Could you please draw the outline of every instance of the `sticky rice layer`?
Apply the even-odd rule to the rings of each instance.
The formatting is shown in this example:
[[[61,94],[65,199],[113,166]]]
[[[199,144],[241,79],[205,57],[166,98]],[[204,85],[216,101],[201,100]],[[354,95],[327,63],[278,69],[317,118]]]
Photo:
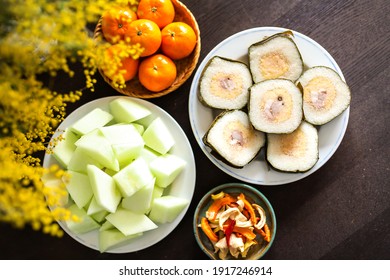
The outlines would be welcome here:
[[[304,172],[312,168],[318,160],[319,155],[318,144],[318,133],[316,128],[312,125],[304,121],[303,121],[299,127],[293,132],[289,134],[267,134],[267,155],[266,153],[267,160],[273,167],[279,170],[289,172]]]
[[[275,79],[273,80],[267,80],[256,84],[251,87],[248,107],[249,109],[249,117],[251,122],[256,129],[268,133],[289,133],[295,130],[301,123],[303,114],[302,111],[302,94],[296,85],[289,80],[281,79]]]
[[[351,94],[348,86],[335,71],[327,67],[319,66],[307,69],[297,82],[299,84],[303,87],[303,92],[304,96],[303,105],[304,117],[306,121],[316,125],[321,125],[330,121],[339,115],[349,106],[351,98]],[[330,98],[329,94],[324,94],[325,91],[323,86],[319,85],[317,87],[317,91],[313,90],[310,91],[308,85],[315,83],[312,81],[321,80],[326,80],[331,83],[334,92]],[[320,106],[318,100],[322,97],[324,103],[327,102],[327,106]]]
[[[232,165],[238,167],[243,167],[256,157],[260,150],[265,145],[265,134],[254,129],[249,121],[248,115],[244,112],[240,110],[235,110],[231,111],[226,111],[217,116],[210,128],[203,139],[204,143],[210,147],[228,162]]]
[[[249,65],[252,76],[255,83],[261,82],[262,80],[281,78],[296,81],[302,73],[303,69],[303,64],[300,52],[292,39],[284,37],[278,37],[278,36],[263,43],[260,42],[251,46],[249,49]],[[264,72],[269,73],[271,70],[274,74],[278,73],[277,69],[283,67],[288,68],[275,76],[270,77],[264,74]],[[264,58],[268,57],[268,63],[264,63]],[[273,60],[269,58],[273,56]]]
[[[206,105],[213,108],[222,109],[240,109],[246,106],[248,98],[248,89],[253,83],[251,74],[247,65],[241,62],[223,58],[217,56],[212,58],[202,74],[200,81],[199,96],[200,100]]]

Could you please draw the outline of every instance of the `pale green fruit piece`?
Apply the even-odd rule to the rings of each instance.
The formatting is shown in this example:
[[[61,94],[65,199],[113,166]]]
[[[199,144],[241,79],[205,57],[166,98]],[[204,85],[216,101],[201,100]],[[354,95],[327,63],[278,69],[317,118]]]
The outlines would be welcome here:
[[[142,135],[146,145],[150,148],[156,151],[161,154],[165,154],[175,145],[175,141],[172,135],[165,124],[160,117],[157,117],[146,129],[143,135]]]
[[[122,207],[128,210],[130,210],[137,213],[146,213],[149,209],[151,205],[154,186],[155,180],[152,180],[152,181],[143,187],[135,193],[132,196],[123,198],[122,203]]]
[[[156,198],[161,197],[163,195],[165,188],[161,188],[161,187],[155,185],[153,190],[152,197],[152,201]]]
[[[137,142],[122,144],[117,144],[112,146],[115,156],[117,159],[119,163],[120,168],[126,166],[131,163],[134,159],[138,158],[142,150],[144,144],[142,139],[142,142],[135,143]]]
[[[81,209],[75,204],[73,204],[68,207],[72,214],[78,217],[79,221],[67,220],[66,223],[67,227],[74,233],[77,234],[81,234],[86,233],[99,228],[101,226],[96,221],[89,216],[87,214],[85,210],[81,208]]]
[[[100,130],[102,133],[112,145],[118,144],[122,144],[134,141],[141,141],[143,142],[142,138],[139,132],[135,127],[134,125],[130,124],[119,124],[115,125],[107,126],[100,128]]]
[[[109,113],[99,108],[96,108],[78,120],[72,125],[70,127],[71,130],[80,135],[84,135],[96,129],[102,127],[110,122],[114,117]]]
[[[99,234],[99,251],[102,253],[117,246],[121,246],[125,245],[128,241],[137,237],[142,236],[142,233],[126,236],[118,230],[116,229],[107,229],[109,230],[100,231]]]
[[[66,129],[62,135],[63,139],[57,142],[53,150],[53,155],[55,159],[59,162],[62,167],[67,168],[70,161],[76,148],[75,144],[78,139],[78,136],[77,136],[72,132],[68,129]]]
[[[131,125],[133,125],[139,133],[141,135],[144,133],[145,129],[145,127],[141,124],[135,123],[131,123]]]
[[[118,98],[113,101],[111,101],[109,105],[111,114],[112,114],[117,122],[121,122],[128,123],[133,122],[146,117],[150,115],[151,113],[148,109],[141,105],[140,105],[134,101],[127,98]]]
[[[128,197],[132,195],[147,184],[151,182],[154,178],[150,170],[148,165],[144,159],[140,157],[136,159],[113,176],[114,180],[121,192],[123,197]]]
[[[175,155],[169,154],[164,155],[160,156],[153,160],[149,165],[150,169],[152,173],[156,178],[156,184],[160,187],[165,188],[171,184],[181,172],[187,163],[182,159]]]
[[[76,142],[76,146],[80,149],[80,152],[90,157],[96,161],[101,165],[115,171],[119,171],[119,163],[115,156],[114,152],[109,141],[108,141],[98,129],[97,129],[83,136]]]
[[[58,197],[58,201],[54,204],[49,206],[61,206],[63,207],[68,204],[69,199],[69,195],[67,191],[66,194],[62,195],[59,194],[60,191],[62,193],[63,188],[62,190],[63,184],[64,184],[63,179],[58,178],[51,174],[46,174],[41,178],[47,192],[49,192],[48,195],[54,195]]]
[[[160,154],[151,149],[146,146],[144,146],[140,153],[139,157],[142,157],[148,164],[159,156],[160,156]]]
[[[189,203],[190,202],[186,199],[168,195],[169,196],[164,196],[157,198],[153,199],[152,207],[149,216],[150,219],[156,223],[165,223],[174,221]]]
[[[108,211],[105,210],[98,212],[91,215],[89,216],[99,223],[102,223],[105,219],[105,218],[109,213]]]
[[[68,170],[74,171],[87,174],[87,165],[89,164],[94,165],[100,168],[104,167],[103,166],[95,160],[89,156],[85,154],[82,149],[76,148],[76,149],[73,154],[68,165]]]
[[[142,137],[134,125],[130,124],[121,124],[119,125],[114,125],[101,128],[99,129],[111,144],[115,155],[115,156],[119,162],[119,165],[123,167],[138,157],[141,151],[144,146],[144,141]]]
[[[105,210],[97,201],[95,197],[93,196],[89,205],[87,209],[87,213],[88,215],[92,215],[102,211]]]
[[[113,178],[100,169],[93,165],[88,165],[87,169],[94,196],[96,200],[96,202],[106,210],[111,213],[115,212],[119,203],[121,199],[121,195],[119,191],[114,182]]]
[[[105,220],[105,221],[101,226],[99,230],[100,231],[108,230],[109,229],[113,229],[115,228],[109,221]]]
[[[134,234],[140,233],[155,229],[157,228],[157,225],[146,216],[147,215],[132,212],[132,211],[120,208],[114,213],[109,214],[106,218],[110,223],[125,235],[128,236]]]
[[[69,194],[75,203],[79,208],[82,208],[88,204],[93,196],[93,192],[91,186],[88,176],[82,173],[72,171],[68,171],[68,176],[64,177],[65,185],[66,183],[66,188]]]

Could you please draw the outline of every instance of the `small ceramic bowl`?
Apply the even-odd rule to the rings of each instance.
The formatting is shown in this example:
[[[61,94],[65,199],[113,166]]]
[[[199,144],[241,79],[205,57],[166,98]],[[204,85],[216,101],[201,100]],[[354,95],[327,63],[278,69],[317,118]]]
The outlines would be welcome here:
[[[252,260],[256,260],[262,258],[266,252],[270,249],[275,238],[276,230],[276,217],[272,206],[266,197],[258,190],[251,186],[240,183],[227,183],[216,187],[209,191],[200,201],[195,211],[193,226],[194,234],[197,242],[200,247],[209,258],[217,260],[220,259],[218,253],[216,253],[212,243],[199,226],[202,218],[206,216],[206,212],[212,202],[211,195],[219,193],[222,191],[236,197],[242,192],[250,203],[255,203],[261,206],[266,211],[266,221],[271,233],[271,238],[270,242],[264,241],[261,235],[257,234],[257,239],[258,244],[252,246],[245,259]],[[227,259],[236,259],[229,254]],[[244,258],[238,257],[237,259],[242,259]]]

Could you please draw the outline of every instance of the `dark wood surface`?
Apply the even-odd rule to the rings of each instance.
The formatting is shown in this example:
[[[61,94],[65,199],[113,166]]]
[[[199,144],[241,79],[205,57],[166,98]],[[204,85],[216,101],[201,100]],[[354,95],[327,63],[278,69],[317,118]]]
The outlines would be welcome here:
[[[200,61],[220,42],[229,36],[246,29],[264,26],[276,26],[295,30],[314,39],[328,51],[338,63],[352,92],[349,123],[341,145],[329,161],[313,174],[297,182],[280,186],[255,186],[266,195],[275,209],[278,226],[276,237],[273,246],[263,258],[268,259],[390,259],[390,167],[389,163],[390,81],[390,6],[387,0],[363,1],[342,0],[337,1],[269,0],[260,1],[246,0],[233,1],[229,0],[182,0],[196,17],[201,30],[202,46]],[[4,224],[0,224],[0,259],[207,259],[206,255],[200,250],[193,236],[192,221],[195,208],[202,196],[211,188],[220,184],[239,181],[225,174],[212,164],[200,149],[192,133],[188,112],[188,97],[193,75],[181,88],[171,94],[150,101],[162,107],[176,119],[186,133],[192,146],[196,160],[197,180],[193,200],[184,219],[170,235],[154,246],[138,252],[123,254],[103,254],[83,246],[66,235],[59,240],[30,230],[16,230]],[[93,99],[117,94],[97,75],[98,82],[95,93],[86,93],[80,102],[70,107],[69,111],[80,105]]]

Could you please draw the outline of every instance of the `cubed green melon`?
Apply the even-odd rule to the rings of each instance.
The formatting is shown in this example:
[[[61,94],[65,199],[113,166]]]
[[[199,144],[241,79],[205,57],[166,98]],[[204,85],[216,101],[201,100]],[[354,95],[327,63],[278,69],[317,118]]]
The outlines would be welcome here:
[[[87,213],[88,215],[92,215],[102,211],[106,209],[100,205],[97,201],[95,197],[93,196],[89,205],[87,209]]]
[[[96,161],[101,165],[115,171],[119,171],[119,163],[115,156],[114,152],[110,143],[102,134],[99,129],[97,129],[83,136],[75,143],[78,148],[80,152],[90,157]]]
[[[165,124],[160,117],[157,117],[146,129],[142,136],[145,142],[145,145],[161,154],[165,154],[175,145],[175,141],[167,126]]]
[[[66,188],[69,194],[75,203],[79,208],[83,208],[85,206],[89,203],[93,196],[93,192],[91,186],[88,176],[82,173],[72,171],[68,171],[68,176],[65,178],[68,178],[66,182]]]
[[[63,168],[67,168],[70,161],[76,148],[75,144],[78,139],[78,136],[77,136],[72,132],[68,129],[67,129],[61,135],[62,139],[58,141],[53,149],[53,154],[54,158],[58,161]]]
[[[79,119],[73,124],[70,127],[71,130],[80,135],[84,135],[98,128],[102,127],[110,122],[114,117],[109,113],[99,108],[96,108],[81,118]]]
[[[42,178],[42,181],[45,187],[45,192],[47,192],[48,196],[52,195],[56,197],[57,201],[50,205],[53,206],[58,206],[63,207],[67,205],[69,200],[69,196],[68,192],[62,194],[63,192],[63,188],[64,184],[63,180],[53,176],[52,178],[48,178],[45,176],[47,178]]]
[[[87,168],[90,181],[94,196],[98,204],[106,210],[111,213],[115,212],[119,203],[120,203],[122,197],[112,177],[105,173],[105,172],[93,165],[88,165]]]
[[[159,156],[161,155],[155,151],[151,149],[146,146],[144,146],[140,153],[139,157],[142,157],[149,165],[151,161],[152,161]]]
[[[138,157],[141,151],[144,146],[144,142],[142,137],[139,132],[134,125],[130,124],[119,124],[100,128],[100,130],[110,143],[111,143],[115,156],[119,162],[119,165],[123,167],[128,164],[133,160]]]
[[[71,219],[65,222],[67,226],[73,233],[77,234],[81,234],[86,233],[99,228],[101,224],[97,223],[94,219],[87,215],[86,211],[82,208],[81,209],[75,204],[71,204],[68,208],[72,214],[78,217],[78,221],[75,221]]]
[[[107,229],[109,230],[100,231],[99,234],[99,251],[102,253],[115,247],[125,245],[128,241],[137,237],[142,236],[142,233],[126,236],[123,233],[116,229]]]
[[[90,164],[94,165],[100,168],[104,167],[100,164],[100,163],[84,153],[82,149],[76,148],[69,162],[68,166],[68,170],[74,171],[82,173],[87,174],[87,165]]]
[[[117,122],[130,123],[146,117],[151,114],[150,110],[139,104],[135,101],[128,98],[118,98],[112,101],[111,101],[109,105],[111,114],[112,114]]]
[[[113,229],[115,228],[109,221],[105,220],[101,226],[99,230],[100,231],[108,230],[109,229]]]
[[[157,225],[146,216],[147,215],[132,212],[132,211],[120,208],[114,213],[109,214],[106,218],[112,225],[120,231],[126,236],[134,234],[142,233],[151,230],[156,229]]]
[[[101,223],[104,221],[105,221],[105,217],[109,214],[109,212],[105,210],[102,210],[102,211],[95,213],[89,216],[92,218],[96,221],[96,222]]]
[[[151,210],[149,214],[149,218],[156,223],[165,223],[174,221],[185,208],[189,205],[189,201],[186,199],[170,195],[166,195],[168,196],[164,196],[154,199],[153,201]]]
[[[171,154],[167,154],[160,156],[153,160],[149,165],[150,169],[152,173],[156,178],[156,184],[160,187],[165,188],[171,184],[181,172],[185,166],[186,162],[178,156]]]
[[[145,214],[149,209],[151,205],[154,186],[155,180],[152,180],[151,182],[147,184],[131,196],[123,198],[121,205],[122,205],[122,208],[138,213],[143,213]]]
[[[113,176],[114,180],[121,192],[123,197],[128,197],[132,195],[147,184],[151,182],[154,178],[150,170],[148,165],[144,159],[139,157],[131,163],[125,167]]]

